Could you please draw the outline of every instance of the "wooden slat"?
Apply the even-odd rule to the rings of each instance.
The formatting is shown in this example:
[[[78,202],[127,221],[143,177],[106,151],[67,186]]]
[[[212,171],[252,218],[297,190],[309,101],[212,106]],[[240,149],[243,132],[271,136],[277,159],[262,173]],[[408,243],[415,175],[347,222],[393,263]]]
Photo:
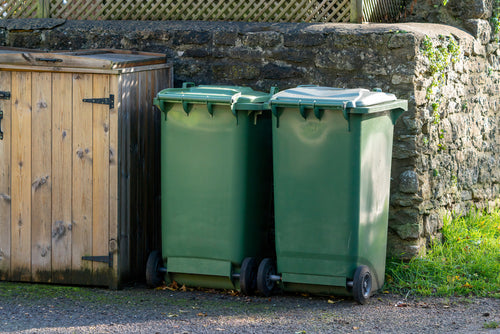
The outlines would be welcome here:
[[[105,256],[109,255],[109,249],[108,245],[109,239],[109,151],[110,147],[109,136],[109,105],[93,104],[93,192],[93,252],[93,256]],[[93,98],[100,98],[109,97],[110,92],[109,83],[110,78],[109,75],[93,75]],[[109,284],[109,265],[104,263],[93,262],[94,281],[98,284]]]
[[[27,281],[31,281],[31,73],[19,72],[12,72],[12,90],[11,94],[12,104],[12,190],[11,224],[11,276],[13,280]]]
[[[133,175],[131,172],[131,167],[133,163],[131,157],[132,143],[130,134],[132,125],[132,113],[133,107],[131,101],[132,88],[136,75],[132,73],[120,75],[119,87],[121,94],[120,99],[119,126],[119,145],[118,150],[120,155],[119,166],[120,171],[119,188],[119,241],[120,275],[126,280],[130,279],[131,269],[131,249],[133,246],[134,237],[131,230],[132,218],[130,214],[131,210],[132,200],[131,190]]]
[[[7,65],[22,65],[33,66],[32,69],[36,70],[41,66],[47,66],[54,70],[51,61],[47,61],[53,59],[57,61],[57,67],[60,68],[66,67],[75,68],[73,67],[89,69],[93,68],[100,69],[112,69],[114,64],[113,62],[109,60],[86,57],[80,57],[71,55],[59,54],[50,54],[31,52],[22,52],[18,53],[4,53],[0,54],[0,63]]]
[[[110,127],[109,134],[109,215],[109,251],[113,253],[113,271],[115,275],[111,282],[111,288],[118,288],[117,284],[119,280],[119,258],[118,254],[119,236],[118,225],[120,224],[118,202],[119,197],[118,193],[119,171],[119,166],[118,161],[120,152],[118,150],[119,131],[118,124],[118,112],[121,107],[121,101],[120,97],[122,92],[119,89],[118,76],[110,76],[110,93],[116,97],[115,107],[109,111],[109,123]]]
[[[32,77],[33,82],[32,89],[32,96],[31,101],[33,102],[32,125],[32,181],[31,185],[32,201],[32,238],[31,243],[32,251],[32,279],[36,282],[51,282],[51,236],[52,224],[51,213],[51,202],[52,174],[51,170],[52,142],[52,97],[51,93],[52,83],[52,77],[51,73],[33,72]]]
[[[139,141],[139,126],[137,126],[139,121],[139,91],[138,87],[139,73],[133,73],[131,80],[131,84],[129,88],[129,100],[130,130],[129,134],[130,138],[130,165],[129,169],[130,177],[130,201],[129,205],[130,227],[129,237],[131,246],[130,260],[132,268],[131,269],[137,268],[139,260],[137,256],[137,243],[139,242],[141,230],[140,231],[139,204],[139,188],[141,184],[138,179],[140,164]]]
[[[92,164],[93,156],[93,142],[92,135],[93,123],[92,104],[81,101],[92,96],[93,74],[72,74],[73,86],[73,122],[72,126],[73,138],[72,157],[73,161],[72,198],[72,217],[73,221],[72,234],[72,283],[77,284],[92,284],[92,261],[82,261],[82,256],[92,256],[92,251],[93,195],[92,197],[93,185],[92,179],[93,175],[93,168]]]
[[[1,129],[3,132],[3,140],[0,140],[0,280],[5,280],[9,278],[10,274],[11,250],[11,182],[11,138],[12,134],[11,129],[11,114],[12,116],[11,100],[0,100],[0,108],[3,112],[3,118],[1,121]],[[0,71],[0,90],[11,92],[11,72],[5,71]]]
[[[71,275],[71,244],[72,240],[71,233],[72,226],[71,211],[72,162],[72,74],[66,73],[53,73],[52,101],[53,106],[52,121],[52,173],[53,177],[52,181],[52,254],[53,282],[60,283],[70,283]]]

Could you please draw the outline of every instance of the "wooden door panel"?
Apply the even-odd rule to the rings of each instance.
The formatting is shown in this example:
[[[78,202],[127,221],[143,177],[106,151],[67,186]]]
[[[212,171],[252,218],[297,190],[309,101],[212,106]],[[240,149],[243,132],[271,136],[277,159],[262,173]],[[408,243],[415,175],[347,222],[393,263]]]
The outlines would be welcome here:
[[[0,123],[1,129],[3,133],[3,139],[0,140],[0,280],[5,280],[9,278],[10,274],[11,220],[11,135],[11,99],[0,99],[0,111],[2,111],[3,117]],[[0,71],[0,91],[11,93],[11,72],[7,71]]]
[[[73,274],[72,282],[76,284],[92,284],[92,262],[88,261],[82,260],[82,256],[92,256],[93,195],[93,163],[93,140],[92,136],[93,126],[92,104],[83,102],[83,98],[88,98],[92,91],[93,79],[93,74],[88,74],[74,73],[73,78],[73,171],[72,208],[73,227],[72,230],[72,266]]]
[[[52,74],[48,72],[33,72],[32,75],[32,131],[32,178],[31,185],[32,207],[32,238],[31,242],[32,264],[32,280],[36,282],[51,282],[52,261],[51,252],[52,244],[51,240],[52,228],[52,214],[51,209],[52,205],[52,163],[51,159],[52,155]]]
[[[93,104],[93,193],[93,230],[92,234],[93,248],[93,256],[109,256],[109,187],[110,143],[110,132],[109,105],[103,104]],[[106,98],[110,96],[109,75],[101,75],[93,74],[93,98]],[[93,278],[96,284],[108,284],[110,279],[110,269],[109,264],[95,261],[93,263]]]
[[[72,216],[71,203],[72,170],[72,73],[53,73],[52,88],[52,102],[53,106],[52,121],[52,200],[52,278],[54,283],[70,283],[71,272]]]
[[[12,193],[11,200],[11,273],[12,280],[25,281],[31,281],[31,86],[31,72],[12,72],[12,88],[11,97],[12,103],[11,126],[12,134],[11,138],[12,180],[11,189]]]

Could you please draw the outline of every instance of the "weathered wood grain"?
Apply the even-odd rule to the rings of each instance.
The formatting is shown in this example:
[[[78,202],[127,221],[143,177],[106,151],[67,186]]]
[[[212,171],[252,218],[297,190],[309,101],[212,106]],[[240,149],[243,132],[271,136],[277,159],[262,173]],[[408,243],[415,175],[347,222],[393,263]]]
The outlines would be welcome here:
[[[117,76],[110,76],[110,94],[112,94],[116,97],[115,106],[113,109],[109,110],[109,122],[110,126],[109,137],[109,250],[113,255],[113,277],[111,280],[111,284],[113,288],[117,288],[120,280],[120,275],[121,269],[119,265],[119,260],[120,260],[118,251],[119,245],[119,226],[120,222],[119,217],[119,188],[119,165],[118,158],[119,160],[118,144],[119,138],[118,117],[118,113],[121,107],[121,99],[119,98],[121,95]]]
[[[52,103],[53,107],[52,120],[52,237],[52,281],[58,283],[70,283],[71,273],[72,213],[71,207],[72,203],[72,148],[72,75],[68,73],[53,73],[52,88]]]
[[[93,211],[93,234],[92,238],[93,242],[92,251],[92,256],[105,256],[109,255],[109,160],[110,143],[109,133],[110,129],[109,116],[109,106],[101,104],[93,104]],[[102,98],[109,97],[110,93],[109,83],[110,79],[109,75],[94,75],[92,94],[93,98]],[[93,262],[93,275],[95,282],[101,282],[107,284],[108,275],[110,271],[107,263]]]
[[[31,79],[32,75],[28,72],[12,72],[12,90],[11,94],[12,104],[12,135],[11,139],[12,151],[12,179],[11,190],[12,192],[11,203],[11,275],[15,280],[24,281],[31,281],[31,166]]]
[[[51,264],[51,250],[52,244],[51,240],[52,224],[51,214],[52,172],[52,163],[51,159],[52,153],[52,74],[48,73],[32,72],[32,78],[33,82],[32,89],[32,140],[32,179],[31,183],[32,211],[32,237],[31,241],[32,263],[32,280],[36,282],[50,282],[52,269]]]
[[[11,99],[7,100],[0,100],[0,110],[3,111],[3,118],[1,121],[1,129],[3,132],[3,140],[0,140],[0,279],[5,280],[10,276],[11,248],[11,138],[12,134],[11,129],[11,114],[12,116]],[[0,91],[11,92],[11,72],[0,71]]]
[[[93,81],[93,74],[84,74],[76,73],[72,75],[73,85],[73,101],[72,105],[73,111],[73,137],[72,158],[73,162],[72,197],[72,270],[73,274],[72,283],[77,284],[92,284],[92,262],[82,260],[82,256],[92,256],[92,248],[93,204],[93,140],[92,136],[93,126],[93,105],[89,103],[83,102],[83,98],[89,98],[92,91]]]

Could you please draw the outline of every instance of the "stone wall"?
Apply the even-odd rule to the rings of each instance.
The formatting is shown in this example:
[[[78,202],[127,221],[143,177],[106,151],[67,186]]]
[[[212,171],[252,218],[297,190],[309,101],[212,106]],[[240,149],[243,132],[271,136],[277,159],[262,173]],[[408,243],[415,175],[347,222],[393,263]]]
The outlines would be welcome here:
[[[301,84],[316,84],[325,86],[378,88],[409,100],[409,109],[396,123],[393,159],[389,240],[390,254],[405,257],[424,251],[426,242],[440,234],[443,210],[463,212],[473,205],[484,208],[493,206],[500,193],[499,77],[499,56],[498,43],[487,40],[452,26],[420,23],[382,24],[343,24],[192,22],[73,21],[33,20],[0,20],[0,45],[37,48],[50,50],[100,48],[132,49],[165,53],[174,64],[176,87],[185,80],[201,84],[220,84],[247,85],[266,92],[274,85],[286,89]],[[437,81],[431,92],[427,90]]]

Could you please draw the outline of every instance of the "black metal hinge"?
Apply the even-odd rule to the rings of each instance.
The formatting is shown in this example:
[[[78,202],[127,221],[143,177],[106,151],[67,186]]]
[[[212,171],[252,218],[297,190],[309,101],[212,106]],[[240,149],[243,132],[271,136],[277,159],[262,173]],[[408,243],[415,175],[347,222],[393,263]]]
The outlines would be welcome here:
[[[81,101],[85,102],[92,103],[109,105],[109,109],[113,109],[114,107],[114,95],[112,94],[110,94],[109,98],[96,98],[84,99]]]
[[[97,262],[109,263],[108,264],[111,269],[113,266],[113,254],[111,251],[108,256],[84,256],[83,255],[82,260]]]
[[[1,130],[1,121],[3,118],[3,111],[0,111],[0,140],[3,140],[3,132]]]
[[[6,91],[0,91],[0,99],[9,100],[11,97],[11,93]]]

